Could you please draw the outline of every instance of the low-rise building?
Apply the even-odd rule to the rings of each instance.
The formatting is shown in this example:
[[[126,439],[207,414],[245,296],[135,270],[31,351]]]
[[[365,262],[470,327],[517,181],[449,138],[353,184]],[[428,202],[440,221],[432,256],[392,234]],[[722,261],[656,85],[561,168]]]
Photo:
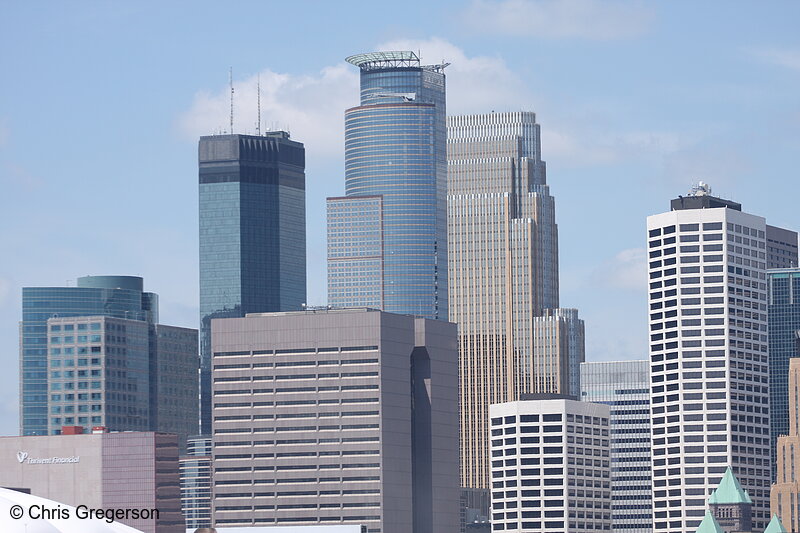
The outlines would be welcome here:
[[[521,400],[490,406],[492,470],[492,530],[573,533],[611,531],[611,515],[609,409],[607,405],[578,401],[573,397],[561,395],[523,395]]]
[[[178,445],[176,435],[150,432],[127,432],[113,433],[100,432],[90,434],[8,437],[0,437],[0,487],[22,490],[36,496],[75,507],[83,506],[88,509],[121,510],[115,521],[129,525],[146,533],[184,533],[184,521],[181,514],[178,468]]]

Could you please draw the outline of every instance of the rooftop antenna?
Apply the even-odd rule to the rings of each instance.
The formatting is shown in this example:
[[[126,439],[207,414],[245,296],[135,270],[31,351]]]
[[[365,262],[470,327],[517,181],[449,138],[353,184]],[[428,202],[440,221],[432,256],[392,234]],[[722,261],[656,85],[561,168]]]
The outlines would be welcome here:
[[[233,134],[234,132],[234,89],[232,77],[232,67],[230,67],[229,70],[230,99],[230,133]]]
[[[257,79],[257,120],[258,118],[257,127],[257,135],[261,136],[261,117],[260,94],[260,72]]]

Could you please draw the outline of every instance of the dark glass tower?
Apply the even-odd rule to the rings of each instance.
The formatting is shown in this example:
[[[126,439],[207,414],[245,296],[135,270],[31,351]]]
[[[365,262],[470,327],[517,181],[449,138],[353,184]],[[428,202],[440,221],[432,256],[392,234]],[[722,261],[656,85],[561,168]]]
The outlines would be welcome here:
[[[201,433],[210,432],[210,364],[211,360],[210,319],[224,317],[243,317],[246,313],[299,310],[306,299],[305,206],[305,154],[303,144],[289,139],[289,133],[278,131],[259,136],[237,134],[201,137],[199,145],[199,206],[201,357]]]
[[[345,197],[328,199],[328,301],[333,306],[367,306],[391,312],[446,320],[448,315],[447,270],[445,74],[446,64],[423,66],[413,51],[362,53],[346,59],[361,70],[361,104],[345,111]]]
[[[77,287],[25,287],[22,291],[22,316],[20,342],[20,430],[22,435],[48,435],[48,343],[47,320],[55,317],[104,316],[142,321],[154,324],[158,319],[158,302],[156,294],[143,292],[143,281],[141,277],[119,276],[88,276],[77,279]]]
[[[798,332],[800,332],[800,268],[788,268],[767,271],[768,287],[768,328],[770,411],[770,427],[772,463],[772,481],[776,481],[775,477],[777,461],[776,447],[780,435],[789,435],[789,386],[788,379],[790,358],[800,357],[800,350],[798,346]]]

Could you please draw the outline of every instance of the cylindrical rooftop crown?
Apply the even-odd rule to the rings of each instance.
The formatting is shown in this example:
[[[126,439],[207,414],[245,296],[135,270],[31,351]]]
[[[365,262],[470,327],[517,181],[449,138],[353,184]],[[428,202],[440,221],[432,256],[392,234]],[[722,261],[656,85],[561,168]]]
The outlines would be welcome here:
[[[358,54],[347,57],[346,61],[358,67],[362,70],[368,70],[401,67],[420,67],[420,58],[413,51],[383,51]]]
[[[85,276],[77,279],[77,286],[83,288],[123,289],[132,290],[143,291],[143,278],[134,276]]]

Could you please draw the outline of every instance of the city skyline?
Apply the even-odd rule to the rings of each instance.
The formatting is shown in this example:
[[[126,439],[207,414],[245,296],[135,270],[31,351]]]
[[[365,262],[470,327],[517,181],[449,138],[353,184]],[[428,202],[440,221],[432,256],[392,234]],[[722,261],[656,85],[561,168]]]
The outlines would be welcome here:
[[[79,9],[62,13],[58,7],[34,25],[30,8],[16,5],[5,22],[10,26],[2,37],[10,50],[24,48],[26,53],[2,59],[7,71],[17,73],[1,94],[15,109],[0,110],[0,172],[9,191],[2,205],[7,222],[0,243],[20,260],[5,263],[0,273],[3,352],[16,354],[20,286],[63,284],[64,277],[111,272],[143,275],[161,296],[165,322],[196,328],[196,292],[195,134],[209,134],[227,123],[227,67],[234,66],[236,131],[255,131],[255,98],[246,98],[257,74],[262,73],[266,124],[287,125],[313,156],[308,173],[314,196],[309,196],[309,303],[324,303],[324,266],[317,235],[324,224],[323,196],[341,194],[342,111],[353,104],[354,77],[340,59],[350,53],[377,48],[421,49],[424,61],[451,60],[448,85],[452,113],[491,111],[492,101],[536,111],[549,134],[542,139],[554,177],[553,194],[559,198],[563,300],[579,308],[587,323],[587,360],[642,357],[646,346],[644,278],[640,215],[658,211],[663,197],[682,193],[695,178],[708,180],[724,197],[734,197],[779,226],[795,227],[790,195],[772,195],[769,189],[788,183],[794,169],[786,163],[797,144],[797,105],[787,96],[796,91],[797,71],[791,53],[797,49],[797,37],[786,33],[791,16],[754,12],[745,7],[726,10],[725,30],[714,29],[715,45],[700,38],[715,11],[709,3],[687,18],[681,8],[629,6],[632,16],[624,23],[598,25],[603,31],[577,24],[572,29],[531,21],[541,36],[524,35],[525,28],[511,27],[509,36],[498,36],[495,19],[488,18],[485,29],[472,38],[457,27],[487,3],[447,5],[457,23],[447,22],[444,10],[421,22],[406,15],[356,36],[346,30],[315,58],[305,54],[313,42],[279,55],[243,51],[234,43],[224,46],[191,76],[175,54],[156,55],[169,31],[152,21],[155,42],[120,62],[133,36],[120,28],[149,14],[147,7]],[[0,425],[9,435],[16,428],[16,387],[13,378],[2,387]],[[296,110],[299,102],[286,100],[286,83],[304,102],[326,93],[331,112],[311,105],[308,114],[281,115],[275,101]],[[601,229],[577,223],[582,217],[598,216],[603,205],[614,201],[631,208],[609,217]],[[94,23],[86,38],[52,26],[59,15],[67,18],[65,29],[86,23],[91,10]],[[51,157],[41,157],[39,135],[45,126],[61,140],[48,146]],[[514,49],[540,42],[553,56],[530,58]],[[633,95],[631,75],[622,66],[654,78]],[[109,63],[93,43],[104,38],[116,60]],[[678,19],[685,37],[660,54],[667,36],[676,37]],[[209,14],[201,9],[189,18],[210,29]],[[318,110],[322,132],[304,137]],[[248,24],[240,18],[222,14],[219,25]],[[569,61],[596,46],[601,51],[571,65]],[[41,68],[53,59],[76,71]],[[23,214],[30,217],[23,230],[10,222]],[[323,7],[310,24],[327,22]],[[576,88],[591,80],[592,96]],[[690,57],[697,46],[708,52],[697,59]],[[108,92],[90,88],[99,79]],[[592,1],[573,8],[592,11]],[[201,46],[199,33],[186,41]],[[743,178],[757,175],[762,187]],[[742,120],[747,120],[747,135],[741,138]],[[545,8],[542,17],[558,17]],[[161,194],[147,202],[152,189]],[[218,38],[200,47],[217,46]],[[95,72],[95,63],[108,71]]]

